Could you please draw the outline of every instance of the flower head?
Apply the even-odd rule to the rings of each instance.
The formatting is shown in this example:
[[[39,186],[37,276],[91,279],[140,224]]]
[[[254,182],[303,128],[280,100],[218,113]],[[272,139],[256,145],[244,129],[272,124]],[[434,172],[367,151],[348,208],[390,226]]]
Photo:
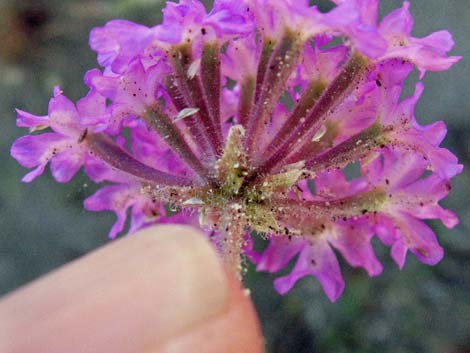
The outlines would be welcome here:
[[[377,23],[378,0],[336,0],[333,10],[324,14],[306,1],[244,0],[216,0],[209,13],[198,0],[182,0],[178,3],[168,2],[163,12],[163,23],[151,28],[117,19],[91,31],[90,47],[97,52],[101,68],[88,71],[84,78],[90,92],[75,105],[56,88],[46,116],[38,116],[18,110],[17,126],[29,127],[32,134],[18,139],[12,147],[11,155],[26,167],[35,169],[23,178],[27,183],[42,173],[49,161],[54,179],[67,183],[83,165],[86,174],[97,183],[109,183],[85,200],[85,208],[94,211],[112,210],[118,217],[109,234],[111,238],[122,232],[130,209],[130,233],[155,222],[187,223],[204,229],[233,270],[240,271],[243,255],[255,263],[259,271],[276,272],[297,256],[291,273],[274,281],[276,289],[283,294],[305,275],[316,276],[331,301],[337,300],[345,287],[334,248],[353,266],[362,268],[372,277],[383,271],[370,243],[374,236],[391,249],[391,256],[401,269],[408,251],[426,264],[435,265],[444,255],[432,230],[423,222],[427,219],[439,219],[450,229],[459,222],[454,214],[437,204],[450,190],[450,179],[463,169],[451,152],[439,146],[447,131],[442,121],[422,127],[413,112],[424,86],[419,81],[412,96],[400,99],[405,79],[415,67],[421,72],[446,70],[460,58],[446,56],[453,44],[450,34],[443,30],[418,39],[410,35],[413,23],[408,2]],[[263,252],[252,250],[252,239],[261,236],[270,242]],[[343,169],[353,163],[360,165],[360,176],[349,180]]]

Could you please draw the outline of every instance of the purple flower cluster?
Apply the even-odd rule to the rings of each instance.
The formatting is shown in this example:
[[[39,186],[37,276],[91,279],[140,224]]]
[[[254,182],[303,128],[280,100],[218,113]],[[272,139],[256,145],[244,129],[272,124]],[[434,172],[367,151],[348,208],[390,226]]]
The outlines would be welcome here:
[[[31,134],[17,139],[10,153],[23,166],[34,169],[22,179],[28,183],[42,173],[49,162],[53,177],[59,182],[68,182],[81,167],[94,182],[107,184],[85,200],[85,208],[94,211],[111,210],[118,216],[110,232],[111,239],[123,230],[128,212],[131,218],[129,233],[156,222],[183,223],[202,227],[230,266],[239,272],[246,257],[255,263],[258,270],[277,272],[297,256],[291,273],[274,281],[277,290],[285,294],[301,276],[311,275],[317,277],[329,299],[335,302],[345,287],[334,249],[353,267],[363,267],[371,277],[383,271],[370,243],[374,236],[391,248],[392,259],[402,268],[408,251],[426,264],[435,265],[444,255],[433,231],[422,220],[439,219],[449,229],[459,222],[454,214],[437,203],[450,192],[450,179],[463,170],[453,153],[439,146],[447,131],[443,121],[424,126],[415,121],[414,108],[424,87],[417,81],[413,96],[401,98],[403,84],[415,67],[421,80],[426,71],[445,71],[461,58],[445,54],[454,46],[448,31],[437,31],[421,39],[411,36],[413,24],[408,1],[377,23],[378,0],[334,0],[335,8],[324,14],[305,0],[216,0],[209,14],[198,0],[182,0],[178,3],[168,2],[163,11],[163,23],[150,28],[123,20],[115,20],[91,31],[90,47],[97,52],[101,68],[88,71],[84,77],[90,92],[75,105],[56,87],[46,116],[36,116],[18,109],[17,125],[30,128]],[[253,250],[253,237],[269,238],[269,245],[263,252]],[[344,168],[352,164],[360,165],[360,177],[348,178]]]

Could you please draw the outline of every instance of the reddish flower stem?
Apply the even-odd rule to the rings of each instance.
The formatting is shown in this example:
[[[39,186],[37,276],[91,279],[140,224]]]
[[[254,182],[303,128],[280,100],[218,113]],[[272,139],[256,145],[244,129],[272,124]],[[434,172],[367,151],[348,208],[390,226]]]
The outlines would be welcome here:
[[[91,153],[112,167],[148,183],[166,186],[188,186],[193,185],[192,180],[181,176],[172,175],[153,168],[138,161],[124,150],[113,142],[112,139],[102,134],[88,134],[85,140],[89,148]]]
[[[354,88],[367,70],[367,66],[364,59],[360,56],[354,54],[338,75],[330,84],[323,93],[310,112],[303,123],[299,124],[294,131],[284,131],[284,134],[288,136],[275,152],[263,161],[258,167],[254,169],[253,174],[260,174],[267,173],[279,165],[282,165],[282,162],[296,146],[299,142],[303,145],[311,142],[307,136],[313,136],[324,123],[330,111],[341,103]]]
[[[208,177],[210,174],[207,168],[202,163],[200,159],[194,153],[175,124],[168,115],[161,111],[158,107],[154,107],[147,115],[142,117],[147,123],[151,127],[162,137],[165,141],[186,163],[201,179],[211,183],[211,179]]]
[[[317,172],[334,168],[341,168],[352,162],[359,160],[367,156],[371,150],[377,147],[382,143],[382,139],[380,138],[381,128],[379,124],[374,124],[357,134],[356,134],[318,156],[311,158],[308,156],[297,155],[296,158],[292,158],[293,161],[298,160],[306,160],[305,166],[311,171]]]
[[[181,120],[184,125],[186,126],[189,131],[189,137],[193,143],[199,150],[201,154],[206,157],[210,157],[210,154],[205,153],[208,150],[210,150],[209,143],[203,136],[202,138],[201,125],[199,119],[196,115],[189,116]],[[179,89],[174,76],[166,76],[164,84],[166,90],[176,110],[179,111],[189,107],[183,95]]]
[[[242,126],[246,128],[251,111],[253,106],[255,91],[256,81],[254,77],[248,77],[240,84],[240,95],[238,107],[238,123],[242,125]]]
[[[322,82],[316,81],[309,82],[310,83],[302,94],[299,100],[295,105],[293,110],[276,135],[270,142],[266,151],[261,155],[269,155],[275,152],[278,147],[282,145],[290,135],[287,133],[295,130],[295,129],[309,113],[321,95],[325,88],[325,86]]]
[[[296,215],[308,216],[310,222],[314,219],[326,219],[334,221],[339,218],[360,216],[380,209],[382,203],[386,196],[383,190],[376,188],[363,191],[348,197],[331,200],[314,200],[314,201],[302,199],[274,198],[271,200],[275,213],[289,217],[296,217]]]
[[[207,103],[205,99],[200,80],[199,75],[192,77],[187,73],[192,62],[192,55],[190,46],[183,45],[177,48],[172,56],[172,63],[176,74],[175,78],[178,85],[179,90],[183,96],[188,107],[200,109],[198,113],[194,115],[193,121],[197,124],[197,129],[201,135],[197,138],[202,138],[207,141],[205,144],[205,153],[211,155],[215,158],[222,151],[222,141],[221,130],[215,126],[209,114]],[[209,148],[206,147],[207,143]]]
[[[263,40],[262,49],[260,57],[258,64],[256,80],[255,94],[254,101],[257,102],[259,98],[265,75],[267,71],[269,61],[274,49],[275,41],[269,38],[264,38]]]
[[[215,130],[220,147],[223,143],[220,112],[221,73],[220,62],[220,49],[217,43],[213,43],[204,45],[201,58],[201,80],[204,90],[204,96],[211,117],[216,130]]]
[[[246,138],[247,150],[252,157],[256,152],[254,146],[268,121],[269,117],[279,100],[280,96],[284,93],[286,81],[294,69],[300,54],[300,46],[294,34],[286,33],[272,52],[259,94],[255,102],[255,105],[247,124],[247,131]]]

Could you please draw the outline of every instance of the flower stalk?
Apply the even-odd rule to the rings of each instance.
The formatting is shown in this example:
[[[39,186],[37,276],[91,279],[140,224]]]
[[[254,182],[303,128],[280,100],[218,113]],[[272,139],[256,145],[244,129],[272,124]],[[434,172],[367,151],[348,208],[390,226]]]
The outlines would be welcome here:
[[[95,155],[100,159],[112,167],[138,178],[145,182],[159,185],[176,186],[186,186],[191,185],[191,180],[180,176],[171,175],[167,173],[152,168],[140,162],[127,153],[113,142],[109,137],[101,134],[88,134],[85,140],[91,154]]]
[[[293,33],[287,31],[285,35],[274,48],[269,59],[259,92],[250,118],[247,124],[247,147],[250,154],[255,156],[254,144],[258,139],[266,125],[270,114],[284,91],[287,79],[295,68],[295,64],[299,58],[301,46]]]
[[[284,141],[274,152],[257,167],[253,173],[260,174],[267,173],[279,165],[288,152],[296,148],[300,141],[308,144],[310,139],[321,127],[324,123],[328,114],[332,109],[340,104],[344,99],[356,86],[367,70],[367,65],[363,58],[359,55],[353,55],[345,66],[338,75],[323,92],[312,108],[309,115],[306,116],[303,122],[301,121],[293,131],[282,130],[287,136],[283,139]],[[268,147],[271,151],[274,147]]]

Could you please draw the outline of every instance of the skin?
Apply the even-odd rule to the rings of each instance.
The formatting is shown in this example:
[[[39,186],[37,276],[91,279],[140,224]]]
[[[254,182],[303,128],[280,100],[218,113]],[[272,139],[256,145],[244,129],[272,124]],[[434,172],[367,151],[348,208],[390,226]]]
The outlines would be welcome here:
[[[0,352],[21,353],[70,353],[107,352],[130,353],[170,353],[190,352],[213,353],[263,353],[263,341],[259,324],[253,305],[237,279],[224,268],[210,244],[194,229],[181,226],[158,226],[146,229],[134,235],[117,240],[7,295],[0,300]]]

